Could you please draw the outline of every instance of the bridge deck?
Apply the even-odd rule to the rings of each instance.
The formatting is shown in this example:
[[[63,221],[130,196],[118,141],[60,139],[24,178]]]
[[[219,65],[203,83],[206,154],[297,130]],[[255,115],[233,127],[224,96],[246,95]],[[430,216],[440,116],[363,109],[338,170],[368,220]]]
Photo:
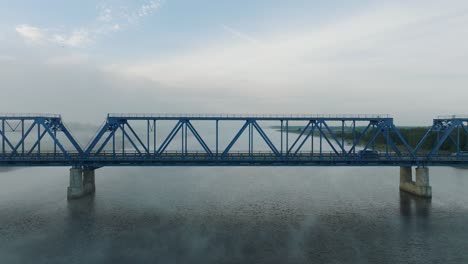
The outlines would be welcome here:
[[[73,166],[79,164],[87,166],[101,167],[106,166],[416,166],[420,165],[429,166],[444,166],[465,167],[468,163],[468,157],[464,156],[446,155],[439,155],[428,158],[426,156],[414,157],[410,155],[398,155],[394,153],[390,155],[382,154],[370,157],[363,157],[358,154],[353,154],[338,156],[334,153],[313,153],[299,153],[293,156],[278,156],[274,153],[258,152],[250,154],[246,152],[229,153],[223,156],[210,155],[198,152],[180,153],[176,152],[159,154],[147,154],[143,155],[136,152],[130,153],[101,153],[97,155],[84,158],[78,153],[71,153],[67,156],[61,154],[47,153],[24,155],[16,155],[5,157],[0,157],[0,166]]]

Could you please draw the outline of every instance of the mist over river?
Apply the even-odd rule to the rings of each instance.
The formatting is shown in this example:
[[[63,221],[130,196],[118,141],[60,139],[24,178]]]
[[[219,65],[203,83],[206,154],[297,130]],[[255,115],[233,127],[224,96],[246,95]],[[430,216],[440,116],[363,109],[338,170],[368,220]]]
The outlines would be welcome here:
[[[210,167],[132,168],[103,168],[96,171],[96,195],[67,203],[68,168],[26,168],[2,172],[0,190],[0,263],[271,263],[466,263],[468,259],[468,199],[466,192],[468,185],[467,171],[451,168],[430,168],[433,191],[433,200],[418,199],[398,191],[399,168],[269,167],[265,168],[253,167]]]

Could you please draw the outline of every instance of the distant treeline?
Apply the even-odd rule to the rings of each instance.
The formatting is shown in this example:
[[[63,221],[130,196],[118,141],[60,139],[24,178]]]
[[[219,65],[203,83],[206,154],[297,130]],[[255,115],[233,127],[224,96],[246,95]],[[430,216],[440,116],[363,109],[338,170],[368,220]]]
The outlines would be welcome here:
[[[429,129],[429,127],[404,127],[399,129],[402,136],[412,148],[415,148]],[[353,138],[358,141],[365,129],[365,127],[361,126],[357,127],[354,134],[351,128],[347,127],[344,130],[344,139],[348,144],[352,144]],[[438,142],[438,136],[436,132],[432,132],[428,137],[421,147],[421,150],[425,151],[432,150]],[[456,146],[449,137],[441,146],[440,151],[455,152],[456,150]],[[360,145],[366,145],[372,138],[376,130],[375,128],[368,130],[363,136]],[[460,146],[462,151],[468,150],[468,140],[466,134],[460,132]],[[375,149],[383,148],[387,142],[385,138],[381,133],[375,140]],[[403,143],[394,132],[390,132],[390,137],[395,144],[401,149]],[[338,139],[342,138],[341,133],[342,135],[341,127],[330,127],[330,128]],[[291,133],[300,133],[304,127],[293,126],[288,129]],[[450,137],[456,142],[457,140],[457,132],[453,131]],[[319,136],[319,132],[316,128],[314,132],[314,136]],[[280,128],[275,126],[275,130]],[[325,129],[322,130],[326,133]]]
[[[402,136],[412,148],[415,148],[423,138],[429,129],[429,127],[407,127],[403,128],[398,128]],[[438,136],[436,132],[432,132],[425,141],[421,147],[421,150],[432,150],[436,145],[438,141]],[[456,151],[456,145],[449,139],[442,144],[439,150],[441,151],[454,152]],[[362,144],[367,144],[371,139],[375,132],[375,128],[369,130],[363,137]],[[403,146],[403,142],[399,138],[395,132],[390,132],[390,137],[395,144],[399,146]],[[386,140],[384,136],[380,134],[375,141],[377,148],[386,145]],[[460,146],[462,146],[462,150],[466,150],[467,140],[467,136],[462,136],[464,137],[460,137]],[[352,142],[353,138],[353,132],[345,131],[344,135],[346,140]],[[451,136],[456,143],[457,137],[456,131],[454,131]],[[360,137],[363,131],[364,130],[356,131],[356,138]],[[341,131],[334,131],[334,133],[338,132],[341,137]]]

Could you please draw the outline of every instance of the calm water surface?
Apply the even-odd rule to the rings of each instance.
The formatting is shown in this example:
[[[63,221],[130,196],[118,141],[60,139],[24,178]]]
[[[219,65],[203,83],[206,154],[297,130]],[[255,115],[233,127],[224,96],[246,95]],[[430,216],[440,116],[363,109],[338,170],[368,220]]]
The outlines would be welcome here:
[[[328,168],[320,167],[298,168],[192,168],[104,168],[96,171],[96,195],[67,203],[68,168],[27,168],[0,172],[0,263],[251,263],[468,263],[468,171],[449,168],[430,168],[433,197],[432,201],[415,198],[398,192],[399,168]]]

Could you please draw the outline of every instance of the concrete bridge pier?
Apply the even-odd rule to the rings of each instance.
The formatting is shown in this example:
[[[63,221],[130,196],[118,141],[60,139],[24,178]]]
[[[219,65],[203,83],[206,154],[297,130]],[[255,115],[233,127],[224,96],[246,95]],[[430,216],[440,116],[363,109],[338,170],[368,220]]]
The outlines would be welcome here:
[[[85,194],[95,193],[95,169],[93,168],[85,168],[83,171],[83,180],[84,190]]]
[[[70,201],[70,199],[74,199],[82,197],[84,195],[83,180],[82,178],[83,170],[81,167],[74,167],[70,169],[70,181],[69,186],[67,190],[67,197]]]
[[[418,166],[415,171],[416,171],[416,181],[412,180],[412,166],[405,166],[400,168],[400,190],[425,198],[432,198],[432,189],[429,183],[429,169],[426,167],[422,167]]]
[[[70,169],[70,181],[69,186],[67,190],[67,197],[69,200],[73,199],[77,199],[82,197],[88,194],[95,193],[95,169],[86,167],[74,167]]]

